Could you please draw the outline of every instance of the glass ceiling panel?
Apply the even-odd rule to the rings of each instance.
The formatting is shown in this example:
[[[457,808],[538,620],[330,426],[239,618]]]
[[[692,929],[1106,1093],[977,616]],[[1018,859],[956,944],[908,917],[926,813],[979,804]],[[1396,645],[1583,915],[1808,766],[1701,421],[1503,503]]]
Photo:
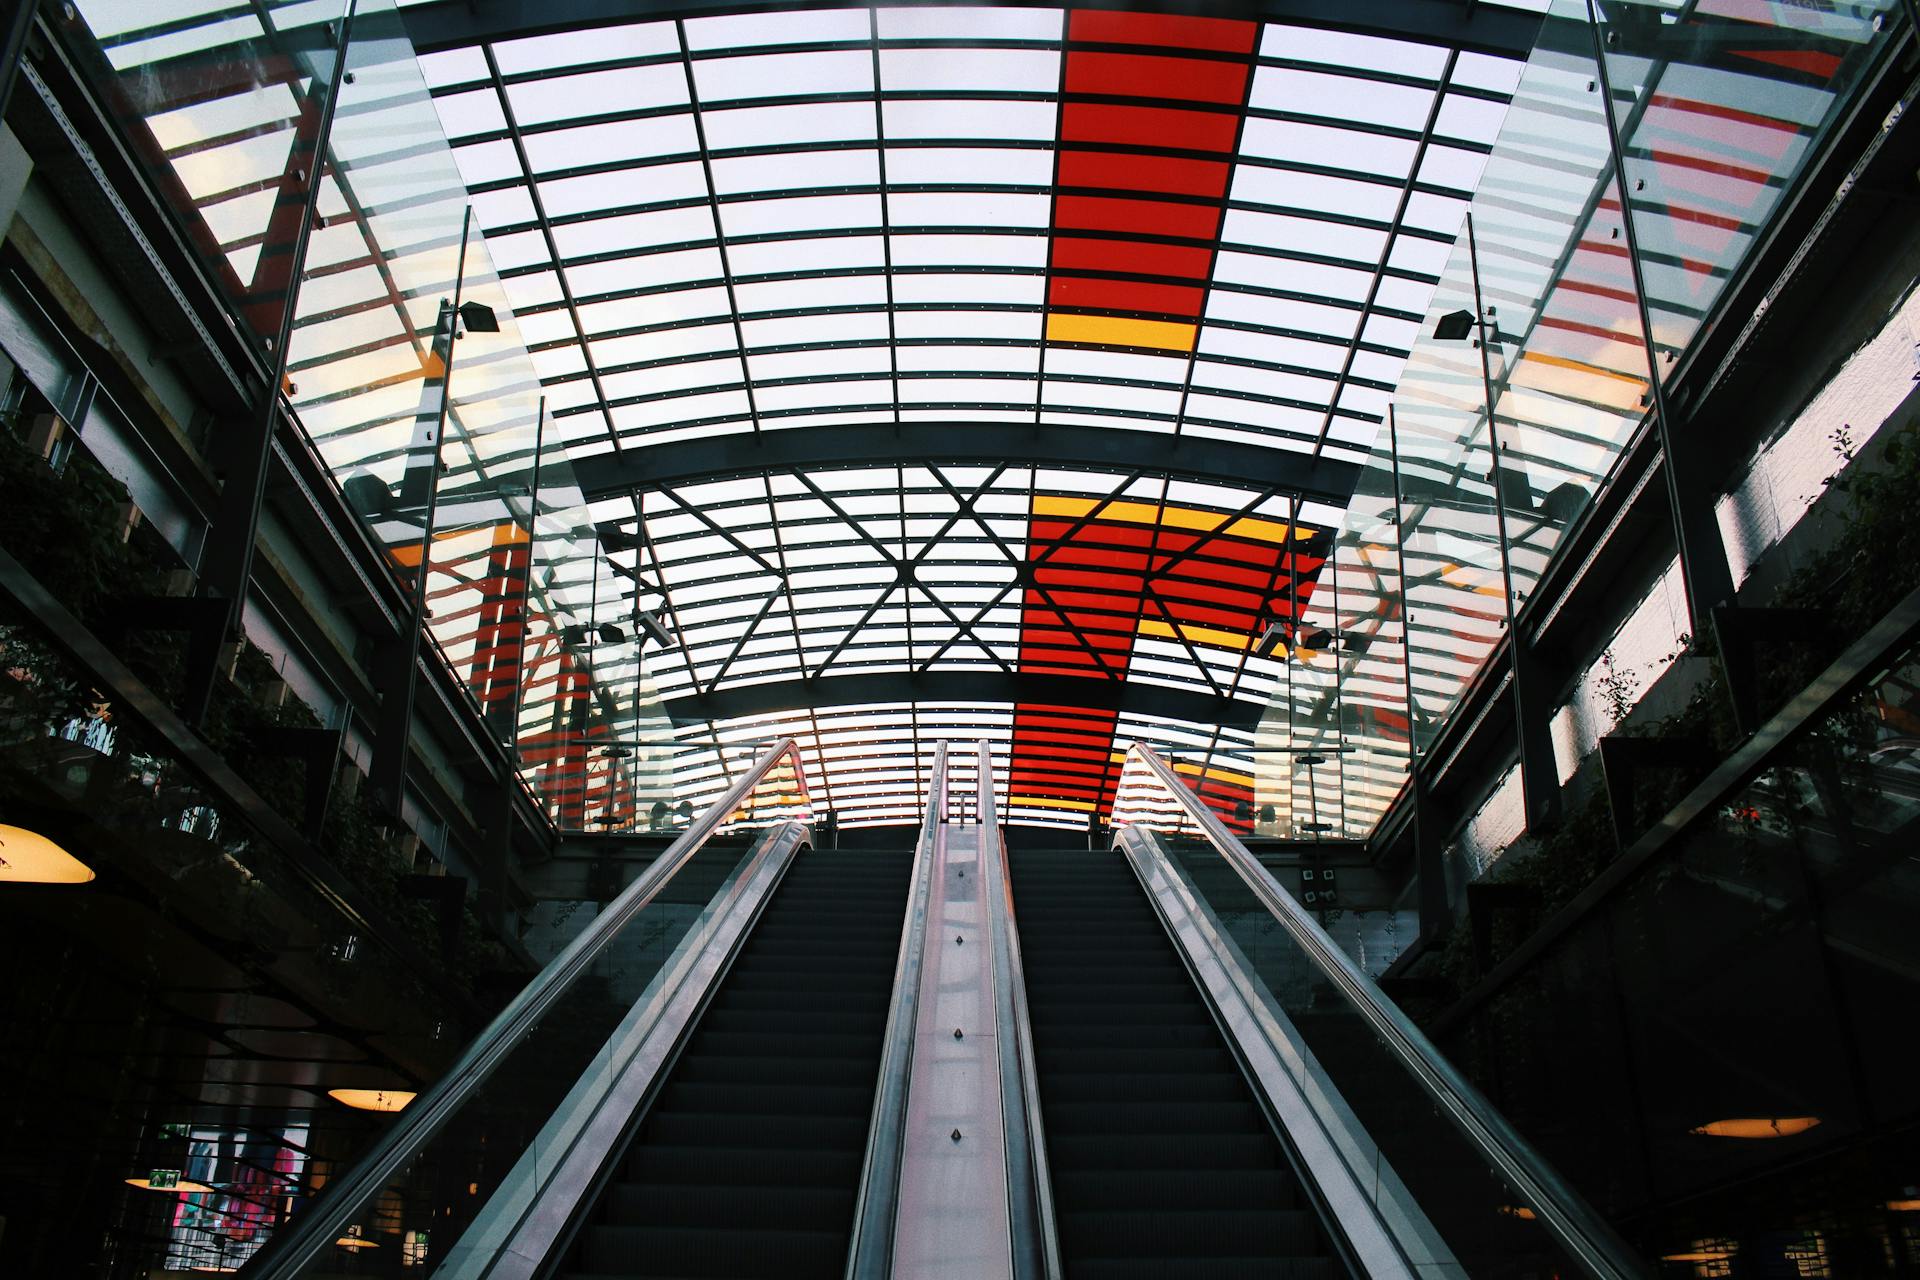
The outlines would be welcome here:
[[[1562,486],[1589,495],[1639,418],[1647,349],[1611,237],[1623,207],[1601,162],[1591,60],[1538,50],[1528,64],[1408,37],[1137,11],[1006,8],[826,9],[628,23],[409,54],[388,0],[364,0],[298,317],[291,399],[329,462],[385,486],[396,502],[371,517],[404,574],[426,562],[438,645],[519,745],[535,785],[564,823],[623,827],[712,794],[768,736],[799,735],[845,821],[911,820],[935,736],[987,736],[1005,756],[1016,817],[1076,826],[1109,803],[1113,756],[1135,735],[1163,746],[1249,830],[1306,837],[1364,834],[1396,788],[1410,742],[1431,731],[1499,634],[1502,612],[1476,361],[1420,336],[1431,312],[1463,304],[1459,224],[1471,200],[1496,245],[1481,264],[1513,342],[1498,357],[1498,417],[1534,497],[1512,534],[1515,581],[1537,580],[1563,526]],[[1826,21],[1788,68],[1745,47],[1743,34],[1782,19],[1761,5],[1696,17],[1675,40],[1657,7],[1626,4],[1611,55],[1659,348],[1683,346],[1837,110],[1873,39],[1865,18]],[[83,0],[110,67],[143,76],[140,122],[231,290],[245,296],[320,61],[281,60],[277,76],[167,101],[169,62],[221,44],[272,42],[330,8],[205,3],[155,26],[145,5]],[[1115,442],[1086,468],[806,466],[711,483],[647,480],[649,451],[672,443],[747,451],[760,433],[847,430],[860,423],[1004,429],[1059,423]],[[1376,458],[1391,405],[1416,501],[1399,503],[1370,465],[1356,491],[1197,484],[1110,461],[1186,438],[1270,449],[1276,475],[1311,460]],[[478,225],[463,288],[495,305],[503,331],[464,338],[450,394],[433,346],[468,204]],[[406,499],[434,389],[451,397],[445,523],[427,544]],[[587,503],[568,475],[566,457],[618,459],[632,487]],[[503,672],[490,626],[522,629],[525,663]],[[535,436],[547,442],[538,512],[526,493]],[[524,583],[519,616],[502,620],[501,582]]]

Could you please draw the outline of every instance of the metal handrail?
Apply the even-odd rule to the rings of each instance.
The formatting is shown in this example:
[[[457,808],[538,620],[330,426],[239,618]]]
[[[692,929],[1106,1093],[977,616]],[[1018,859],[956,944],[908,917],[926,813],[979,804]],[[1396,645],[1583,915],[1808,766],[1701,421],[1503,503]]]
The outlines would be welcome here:
[[[351,1169],[328,1185],[316,1202],[273,1236],[242,1270],[255,1280],[292,1280],[341,1234],[356,1212],[462,1108],[504,1059],[530,1034],[549,1010],[600,957],[601,952],[703,846],[731,813],[736,812],[783,756],[792,756],[796,784],[803,795],[807,793],[801,758],[793,738],[781,739],[537,975],[465,1049],[450,1069],[410,1105]]]
[[[926,808],[915,849],[908,899],[893,979],[892,993],[863,1167],[864,1174],[856,1205],[847,1272],[848,1280],[884,1280],[891,1272],[914,1037],[916,1032],[934,844],[945,817],[947,798],[947,743],[937,743]]]
[[[992,915],[997,927],[993,930],[996,1030],[1002,1068],[1002,1112],[1009,1187],[1009,1213],[1015,1280],[1054,1280],[1063,1275],[1026,992],[1024,966],[1017,928],[1004,840],[1000,830],[989,742],[978,746],[976,806],[980,835],[980,861],[983,869],[991,863],[999,879],[1000,901]]]
[[[1567,1254],[1597,1278],[1621,1280],[1646,1276],[1646,1269],[1614,1231],[1452,1064],[1276,881],[1220,819],[1154,750],[1137,742],[1129,748],[1128,757],[1144,763],[1322,974],[1340,990],[1394,1057],[1417,1080],[1430,1099],[1501,1176]]]

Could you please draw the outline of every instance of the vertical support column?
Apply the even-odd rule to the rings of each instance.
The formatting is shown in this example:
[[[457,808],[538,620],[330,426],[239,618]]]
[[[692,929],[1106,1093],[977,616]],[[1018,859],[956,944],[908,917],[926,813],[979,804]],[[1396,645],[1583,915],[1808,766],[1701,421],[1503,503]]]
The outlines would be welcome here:
[[[444,430],[449,412],[454,343],[458,330],[472,216],[470,205],[464,215],[453,298],[441,304],[432,352],[438,363],[437,402],[430,416],[423,402],[399,495],[402,510],[424,502],[419,561],[413,578],[408,616],[400,621],[399,634],[384,647],[377,661],[381,699],[376,721],[370,779],[375,799],[396,817],[400,814],[410,751],[410,739],[422,634],[426,617],[426,598],[436,521]],[[422,396],[437,393],[430,380]]]
[[[225,605],[218,633],[226,641],[238,638],[245,610],[268,472],[287,374],[288,353],[301,284],[301,277],[315,218],[323,169],[349,55],[357,0],[348,0],[334,33],[336,56],[319,111],[303,110],[270,226],[291,237],[283,250],[274,251],[277,271],[284,271],[283,305],[270,342],[271,374],[261,392],[249,430],[238,429],[225,434],[222,463],[225,478],[206,542],[207,552],[199,568],[201,597]],[[196,726],[205,719],[219,669],[221,643],[204,646],[189,661],[183,715]]]
[[[1730,600],[1733,593],[1731,574],[1712,501],[1683,452],[1672,421],[1662,378],[1633,215],[1631,197],[1600,21],[1594,0],[1587,0],[1589,27],[1616,189],[1620,198],[1623,232],[1637,310],[1644,336],[1652,407],[1663,459],[1663,470],[1678,553],[1691,637],[1705,636],[1711,609]]]
[[[1474,219],[1470,210],[1465,217],[1475,304],[1475,323],[1479,330],[1478,347],[1492,466],[1493,501],[1498,539],[1516,738],[1522,778],[1523,802],[1527,828],[1532,831],[1552,823],[1558,816],[1558,787],[1548,723],[1538,712],[1540,699],[1530,644],[1516,623],[1516,611],[1505,506],[1507,488],[1505,451],[1500,441],[1488,353],[1488,343],[1497,340],[1498,327],[1489,320],[1482,294]]]
[[[0,120],[4,118],[25,52],[27,43],[37,14],[38,0],[14,0],[13,12],[6,20],[5,32],[0,32]]]

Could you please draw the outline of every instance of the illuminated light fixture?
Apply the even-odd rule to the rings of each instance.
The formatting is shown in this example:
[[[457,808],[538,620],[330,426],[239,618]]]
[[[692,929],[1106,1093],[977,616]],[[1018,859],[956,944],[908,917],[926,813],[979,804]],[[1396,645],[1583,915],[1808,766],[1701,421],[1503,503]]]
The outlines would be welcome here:
[[[149,1177],[136,1177],[125,1179],[126,1184],[137,1188],[172,1194],[188,1194],[213,1192],[215,1188],[205,1183],[184,1179],[162,1179],[157,1182]]]
[[[411,1103],[417,1095],[411,1091],[347,1088],[337,1088],[328,1091],[329,1096],[344,1105],[357,1109],[385,1113],[398,1112]]]
[[[1433,336],[1436,340],[1455,341],[1468,337],[1476,326],[1476,319],[1472,311],[1463,309],[1441,316],[1435,324]]]
[[[497,316],[492,307],[482,302],[468,301],[461,304],[459,310],[460,320],[468,332],[481,333],[498,333],[500,328]]]
[[[1536,1220],[1537,1216],[1533,1210],[1523,1205],[1502,1205],[1497,1207],[1497,1212],[1501,1215],[1524,1221],[1531,1221]]]
[[[1785,1117],[1738,1117],[1713,1121],[1690,1130],[1694,1135],[1753,1140],[1760,1140],[1794,1136],[1807,1131],[1822,1123],[1817,1116],[1789,1116]]]
[[[1663,1255],[1661,1260],[1672,1262],[1718,1262],[1731,1260],[1733,1253],[1730,1249],[1720,1248],[1698,1248],[1692,1250]]]
[[[1893,1212],[1920,1212],[1920,1198],[1908,1198],[1887,1201],[1886,1206],[1887,1210]]]
[[[0,882],[55,884],[81,884],[95,880],[95,872],[49,839],[27,829],[0,824]]]
[[[355,1251],[380,1247],[378,1242],[365,1238],[363,1234],[363,1229],[358,1223],[347,1227],[344,1234],[334,1242],[337,1246]]]

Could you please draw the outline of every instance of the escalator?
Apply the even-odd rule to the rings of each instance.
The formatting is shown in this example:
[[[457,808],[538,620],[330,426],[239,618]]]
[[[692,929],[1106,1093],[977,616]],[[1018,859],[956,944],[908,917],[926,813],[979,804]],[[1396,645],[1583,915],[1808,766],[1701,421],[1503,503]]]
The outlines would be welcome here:
[[[561,1274],[573,1280],[607,1277],[838,1276],[843,1272],[879,1063],[911,862],[910,852],[843,852],[808,849],[798,855],[756,924],[575,1241]]]
[[[1062,1259],[1074,1280],[1257,1276],[1285,1280],[1328,1280],[1347,1275],[1249,1085],[1135,876],[1120,856],[1082,850],[1014,850],[1010,855]]]

